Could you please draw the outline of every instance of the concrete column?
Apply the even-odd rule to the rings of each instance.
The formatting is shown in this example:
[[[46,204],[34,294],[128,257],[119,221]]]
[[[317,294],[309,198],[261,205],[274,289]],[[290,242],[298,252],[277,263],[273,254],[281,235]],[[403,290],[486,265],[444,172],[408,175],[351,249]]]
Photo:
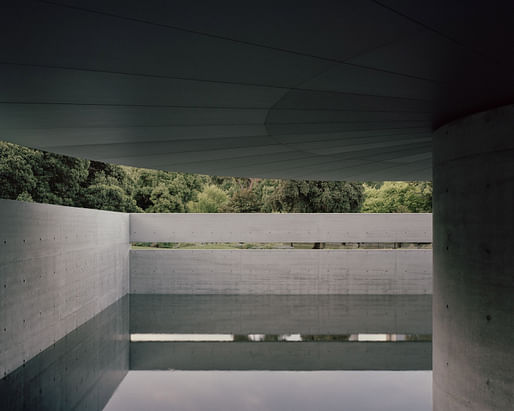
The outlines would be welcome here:
[[[442,127],[434,134],[434,273],[433,318],[433,388],[434,410],[440,411],[463,410],[514,410],[514,163],[514,106],[507,106],[469,116]]]

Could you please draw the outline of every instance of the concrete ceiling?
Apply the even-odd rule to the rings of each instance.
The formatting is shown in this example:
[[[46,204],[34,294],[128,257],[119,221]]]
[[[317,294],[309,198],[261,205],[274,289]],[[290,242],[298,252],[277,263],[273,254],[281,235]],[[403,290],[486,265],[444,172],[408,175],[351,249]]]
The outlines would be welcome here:
[[[302,1],[246,1],[82,0],[34,1],[2,1],[0,15],[0,139],[75,156],[141,167],[222,175],[293,178],[365,180],[431,179],[431,136],[433,129],[462,115],[514,102],[514,1],[386,0]]]

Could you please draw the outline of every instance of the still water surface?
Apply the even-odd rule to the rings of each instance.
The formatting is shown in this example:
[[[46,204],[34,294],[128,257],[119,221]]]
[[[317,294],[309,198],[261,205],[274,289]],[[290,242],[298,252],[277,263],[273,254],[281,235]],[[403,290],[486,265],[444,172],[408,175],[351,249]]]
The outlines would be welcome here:
[[[120,410],[173,410],[190,411],[203,410],[220,411],[235,410],[286,411],[291,410],[300,411],[327,410],[427,411],[431,410],[431,371],[425,371],[278,371],[130,371],[116,391],[105,409],[109,411]]]
[[[366,410],[431,411],[431,296],[282,296],[130,295],[123,298],[0,381],[0,409],[5,410],[100,410],[238,410]]]

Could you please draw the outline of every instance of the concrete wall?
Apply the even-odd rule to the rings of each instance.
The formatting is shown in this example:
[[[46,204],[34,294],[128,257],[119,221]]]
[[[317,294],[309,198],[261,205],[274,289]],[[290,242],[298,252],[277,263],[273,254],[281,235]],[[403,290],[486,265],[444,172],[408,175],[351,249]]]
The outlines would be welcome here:
[[[487,410],[514,410],[514,352],[513,348],[514,326],[514,212],[514,105],[473,115],[450,124],[437,131],[434,136],[434,368],[433,378],[434,411]]]
[[[130,214],[130,239],[133,243],[137,241],[166,242],[409,242],[432,243],[432,214],[426,214],[302,214],[268,214],[253,213],[249,214]]]
[[[320,214],[181,214],[133,215],[67,207],[0,200],[0,347],[0,376],[6,375],[84,323],[129,292],[129,263],[132,293],[197,294],[431,294],[431,250],[171,250],[129,251],[129,238],[133,241],[344,241],[431,242],[430,215]]]
[[[129,214],[2,200],[0,201],[0,376],[6,375],[106,308],[128,292],[129,268]]]
[[[130,292],[137,294],[337,294],[430,294],[432,290],[432,250],[254,250],[132,250],[130,257],[131,274],[130,283]]]

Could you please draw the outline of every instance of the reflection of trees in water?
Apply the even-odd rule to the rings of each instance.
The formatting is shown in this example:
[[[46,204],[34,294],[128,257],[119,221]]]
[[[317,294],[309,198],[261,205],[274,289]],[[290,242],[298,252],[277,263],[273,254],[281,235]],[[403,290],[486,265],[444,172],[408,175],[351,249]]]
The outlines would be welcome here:
[[[432,335],[430,334],[409,334],[405,336],[405,341],[409,341],[414,342],[418,341],[421,342],[432,341]]]
[[[251,341],[248,335],[234,335],[234,337],[233,341],[236,342],[249,342]]]
[[[359,341],[358,334],[323,335],[315,335],[307,334],[301,336],[299,341],[304,342],[338,342]],[[266,334],[259,338],[252,338],[251,335],[239,335],[235,334],[233,341],[236,342],[287,342],[286,335]],[[399,339],[391,338],[395,336],[395,334],[391,334],[388,339],[383,341],[395,341],[399,342],[403,341],[414,342],[432,342],[432,334],[398,334]],[[299,340],[290,340],[289,342],[294,342]]]
[[[267,334],[262,336],[262,338],[253,338],[252,339],[250,335],[234,335],[234,337],[233,341],[236,342],[273,342],[286,341],[282,339],[280,335]]]
[[[302,334],[302,341],[323,342],[344,342],[349,341],[351,335],[304,335]]]
[[[300,341],[305,342],[345,342],[350,340],[351,335],[301,335]],[[288,336],[284,335],[266,334],[262,338],[258,339],[253,339],[248,335],[234,335],[234,342],[297,342],[291,340],[289,341],[285,338]]]

